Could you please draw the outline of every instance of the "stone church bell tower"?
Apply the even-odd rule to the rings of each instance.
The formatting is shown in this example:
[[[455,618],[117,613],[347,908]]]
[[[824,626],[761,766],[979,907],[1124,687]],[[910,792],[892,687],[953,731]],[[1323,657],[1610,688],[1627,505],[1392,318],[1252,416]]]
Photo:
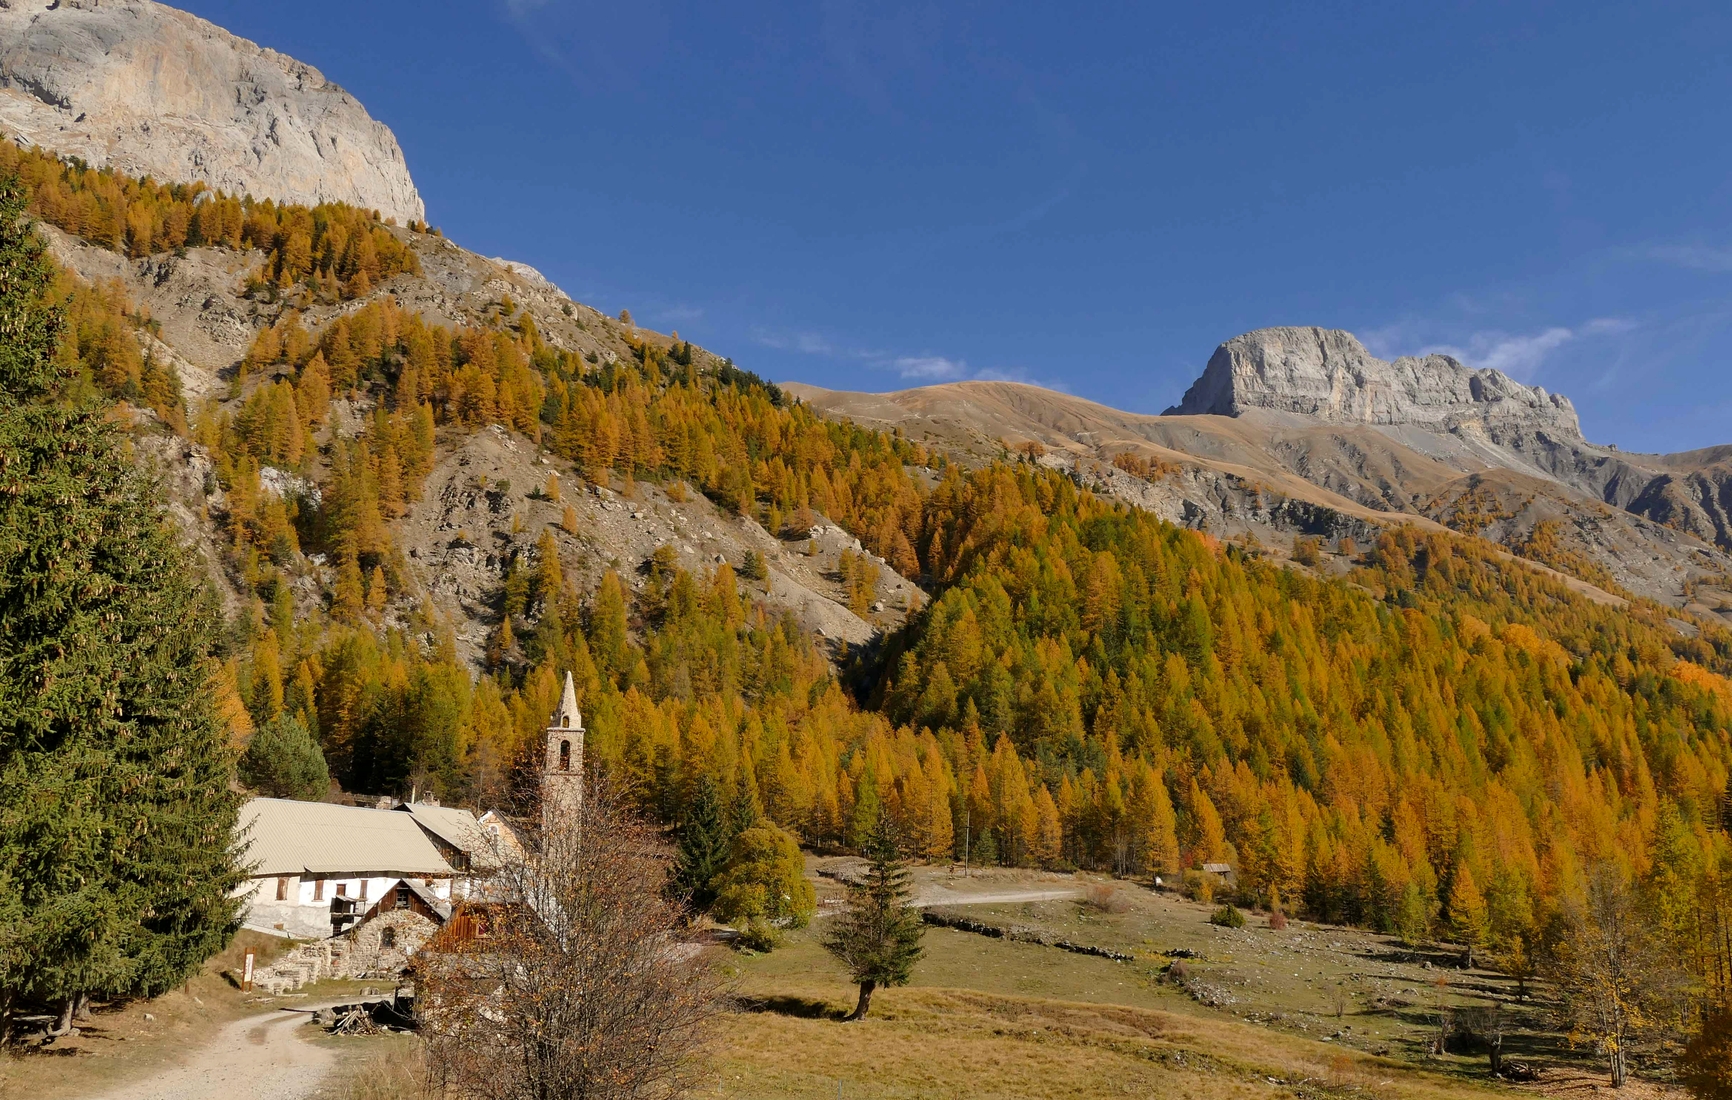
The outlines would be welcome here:
[[[584,732],[576,700],[573,678],[567,671],[560,707],[551,717],[549,726],[545,731],[545,756],[542,779],[543,832],[551,832],[560,822],[574,820],[582,802],[584,777]]]

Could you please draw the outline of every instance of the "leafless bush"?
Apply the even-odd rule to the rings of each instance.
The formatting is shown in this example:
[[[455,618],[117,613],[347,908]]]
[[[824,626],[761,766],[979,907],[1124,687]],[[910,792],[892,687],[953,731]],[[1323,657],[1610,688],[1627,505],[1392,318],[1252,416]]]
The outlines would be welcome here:
[[[470,904],[463,926],[474,934],[437,939],[419,964],[419,986],[431,1085],[446,1094],[482,1100],[678,1097],[689,1091],[719,1003],[717,985],[679,935],[682,912],[662,895],[669,861],[656,832],[626,812],[607,791],[592,787],[584,799],[544,830],[533,850],[508,864],[488,887],[486,904]]]
[[[1338,1021],[1353,1008],[1353,994],[1345,985],[1338,984],[1328,991],[1329,1006]]]
[[[1118,886],[1111,883],[1093,883],[1085,889],[1083,900],[1085,905],[1102,913],[1121,914],[1130,910],[1131,903]]]

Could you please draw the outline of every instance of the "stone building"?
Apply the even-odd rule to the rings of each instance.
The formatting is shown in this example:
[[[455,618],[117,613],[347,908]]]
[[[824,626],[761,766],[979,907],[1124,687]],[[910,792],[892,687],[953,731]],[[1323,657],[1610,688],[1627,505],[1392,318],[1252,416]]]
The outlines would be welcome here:
[[[385,902],[434,911],[437,904],[449,907],[454,881],[459,876],[412,813],[258,797],[243,806],[237,831],[247,848],[243,860],[250,872],[236,893],[244,899],[244,927],[303,940],[339,935]]]

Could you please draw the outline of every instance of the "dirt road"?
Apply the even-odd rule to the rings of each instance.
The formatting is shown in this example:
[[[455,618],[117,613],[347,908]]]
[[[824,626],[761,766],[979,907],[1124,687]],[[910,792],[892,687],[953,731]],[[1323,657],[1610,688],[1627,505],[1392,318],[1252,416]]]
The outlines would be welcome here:
[[[910,904],[919,907],[926,907],[983,904],[1002,904],[1059,900],[1081,896],[1081,891],[1076,889],[1061,889],[990,893],[969,893],[953,891],[942,887],[928,887],[918,891]]]
[[[192,1051],[182,1064],[164,1069],[150,1078],[115,1088],[89,1100],[299,1100],[316,1095],[337,1059],[331,1049],[310,1042],[309,1013],[344,1001],[299,1005],[293,1010],[253,1016],[227,1025],[207,1044]]]

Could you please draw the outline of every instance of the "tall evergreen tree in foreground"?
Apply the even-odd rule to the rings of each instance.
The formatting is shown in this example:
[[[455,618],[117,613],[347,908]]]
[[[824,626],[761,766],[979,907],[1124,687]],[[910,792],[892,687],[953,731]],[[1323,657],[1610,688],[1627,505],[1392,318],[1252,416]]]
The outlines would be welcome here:
[[[213,608],[156,499],[155,486],[134,468],[125,437],[99,402],[67,399],[53,361],[63,317],[45,298],[52,271],[25,211],[26,197],[16,178],[0,180],[0,1042],[21,1003],[55,1005],[65,1025],[87,997],[154,995],[181,982],[233,935],[237,907],[228,895],[239,881],[232,836],[239,799],[228,790],[234,762],[208,690],[216,623]]]
[[[862,881],[850,884],[848,908],[833,919],[823,945],[847,967],[860,992],[856,1007],[846,1020],[859,1020],[867,1014],[875,988],[907,984],[923,949],[920,944],[924,929],[920,912],[909,904],[911,876],[902,857],[894,820],[881,809],[862,847],[870,865]]]

